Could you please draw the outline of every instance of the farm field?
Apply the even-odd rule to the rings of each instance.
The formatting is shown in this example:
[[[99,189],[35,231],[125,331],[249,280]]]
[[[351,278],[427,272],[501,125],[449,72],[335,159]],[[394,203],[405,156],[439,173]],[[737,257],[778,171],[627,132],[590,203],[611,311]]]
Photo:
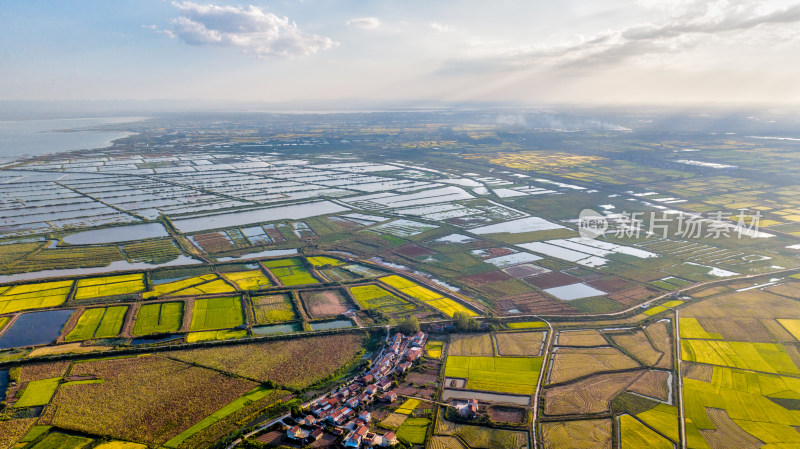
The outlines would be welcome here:
[[[319,283],[319,281],[310,274],[301,259],[295,258],[288,259],[264,261],[263,265],[269,269],[281,282],[285,286],[289,286],[311,284]]]
[[[339,290],[323,290],[321,291],[310,291],[301,293],[301,298],[310,317],[315,318],[321,318],[341,315],[354,307],[345,298]]]
[[[449,436],[456,436],[465,443],[469,448],[478,449],[492,449],[497,448],[520,449],[528,447],[528,436],[526,432],[498,429],[453,423],[444,419],[442,411],[439,411],[434,430],[434,435]]]
[[[612,446],[612,424],[610,419],[593,419],[589,420],[554,422],[549,422],[541,424],[542,430],[542,437],[545,449],[610,449]]]
[[[115,306],[104,308],[93,308],[85,310],[79,319],[74,329],[64,337],[64,341],[74,341],[91,339],[96,338],[109,338],[118,335],[123,325],[128,310],[128,306]]]
[[[480,356],[491,357],[495,355],[494,346],[491,334],[453,334],[450,338],[448,353],[451,356]]]
[[[103,379],[102,383],[67,385],[61,386],[51,402],[54,406],[52,414],[43,418],[43,422],[66,429],[119,439],[150,444],[162,444],[257,386],[254,382],[229,377],[211,370],[156,356],[143,356],[130,358],[89,361],[75,364],[71,371],[72,375],[83,375]],[[105,412],[97,413],[97,407],[101,407]]]
[[[504,393],[529,395],[533,393],[537,383],[538,375],[542,365],[542,357],[491,357],[469,356],[458,356],[448,355],[446,362],[444,376],[467,379],[467,389],[480,390]]]
[[[630,415],[622,415],[619,419],[620,424],[621,444],[621,448],[642,448],[644,447],[656,449],[674,449],[673,443],[652,430]]]
[[[407,418],[397,430],[396,432],[397,438],[412,444],[421,444],[425,443],[427,429],[430,424],[430,420],[423,418]]]
[[[625,370],[640,367],[638,363],[617,349],[609,347],[583,348],[562,347],[554,354],[550,372],[548,378],[548,383],[555,383],[566,382],[590,374],[599,372]]]
[[[380,281],[389,286],[393,287],[402,293],[420,301],[438,310],[451,317],[457,312],[462,312],[470,316],[477,316],[477,313],[453,300],[397,275],[392,275],[380,278]]]
[[[50,282],[31,284],[25,284],[8,288],[0,287],[0,314],[6,314],[21,311],[55,307],[59,306],[65,303],[69,292],[74,281],[58,281],[56,282]]]
[[[387,291],[379,286],[375,285],[365,285],[349,287],[351,293],[361,308],[369,310],[377,310],[395,319],[402,318],[414,314],[418,309],[416,305]]]
[[[75,296],[75,300],[79,301],[97,297],[116,296],[133,294],[141,292],[145,290],[143,274],[134,274],[130,275],[126,275],[96,278],[82,279],[77,281]]]
[[[186,342],[189,343],[205,341],[212,341],[242,338],[247,336],[247,330],[219,330],[215,331],[210,331],[189,332],[186,337]]]
[[[148,304],[142,305],[139,310],[133,327],[132,334],[138,336],[142,336],[154,334],[174,332],[180,330],[183,321],[184,305],[182,302],[162,302],[164,303]]]
[[[624,391],[642,375],[641,371],[603,374],[594,375],[574,382],[547,388],[543,391],[544,405],[544,414],[552,416],[557,415],[578,415],[598,413],[610,411],[611,401]]]
[[[336,335],[281,340],[272,342],[245,344],[227,347],[193,349],[182,351],[171,351],[164,354],[168,356],[189,363],[195,363],[218,370],[262,381],[272,380],[279,385],[291,388],[304,388],[326,377],[351,361],[360,349],[363,338],[360,334],[340,334]]]
[[[238,297],[224,297],[220,298],[203,298],[195,300],[190,327],[192,331],[217,329],[232,328],[244,324],[244,314],[242,308],[241,299]]]
[[[277,294],[273,295],[255,296],[250,298],[252,305],[254,318],[257,324],[269,324],[295,320],[297,318],[292,301],[288,295],[284,294]]]
[[[440,341],[428,340],[425,347],[426,352],[427,356],[432,358],[439,359],[441,358],[444,346],[444,342]]]
[[[223,273],[222,276],[230,282],[236,285],[241,290],[257,290],[272,286],[272,282],[259,270],[251,270],[251,271]]]
[[[497,352],[499,356],[540,356],[546,336],[546,332],[514,332],[512,333],[505,332],[495,334],[495,338],[497,343]]]
[[[15,408],[45,405],[50,402],[51,399],[59,385],[61,378],[52,378],[48,379],[34,380],[28,383],[18,401],[15,404]]]

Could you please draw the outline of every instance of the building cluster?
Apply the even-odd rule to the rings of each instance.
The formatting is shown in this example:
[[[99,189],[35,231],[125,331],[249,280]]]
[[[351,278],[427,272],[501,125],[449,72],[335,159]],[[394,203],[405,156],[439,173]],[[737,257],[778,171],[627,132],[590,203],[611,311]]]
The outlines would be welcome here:
[[[365,409],[376,401],[390,403],[398,400],[398,394],[392,389],[395,385],[392,375],[404,373],[422,356],[427,336],[421,331],[407,338],[398,332],[393,336],[368,371],[353,379],[341,387],[319,398],[310,405],[311,414],[298,421],[296,425],[287,430],[286,437],[291,440],[309,444],[321,438],[323,434],[323,427],[327,425],[334,435],[345,436],[342,445],[347,448],[376,447],[388,447],[397,443],[396,435],[391,431],[381,435],[369,431],[369,424],[372,418],[371,413]]]

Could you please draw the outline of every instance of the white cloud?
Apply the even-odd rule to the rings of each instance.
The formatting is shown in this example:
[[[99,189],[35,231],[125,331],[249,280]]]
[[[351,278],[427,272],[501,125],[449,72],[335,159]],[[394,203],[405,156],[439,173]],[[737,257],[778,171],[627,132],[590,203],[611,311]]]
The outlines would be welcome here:
[[[366,29],[376,29],[380,27],[381,23],[379,19],[375,17],[363,17],[361,18],[354,18],[347,21],[346,25],[357,28]]]
[[[452,26],[436,22],[431,22],[429,25],[432,29],[438,32],[444,32],[453,31],[455,28]]]
[[[165,35],[166,36],[170,38],[175,38],[176,36],[174,32],[170,30],[162,30],[157,27],[159,26],[153,25],[142,25],[143,28],[149,29],[159,34]]]
[[[172,21],[173,31],[152,30],[178,38],[189,45],[214,46],[237,48],[260,57],[288,57],[309,55],[339,45],[330,38],[300,31],[295,23],[289,21],[288,17],[280,17],[251,5],[246,8],[231,6],[222,6],[211,4],[201,4],[186,1],[173,3],[182,15]]]

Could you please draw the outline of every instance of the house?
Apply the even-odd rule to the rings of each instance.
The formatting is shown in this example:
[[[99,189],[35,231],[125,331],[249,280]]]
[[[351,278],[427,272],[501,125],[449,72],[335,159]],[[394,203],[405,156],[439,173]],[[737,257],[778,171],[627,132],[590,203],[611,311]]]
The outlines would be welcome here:
[[[365,390],[365,393],[370,396],[372,396],[376,394],[378,390],[378,388],[375,384],[371,384],[373,385],[369,385]]]
[[[410,339],[410,343],[412,346],[416,346],[420,347],[424,346],[425,342],[425,336],[424,332],[420,331],[419,331]]]
[[[421,357],[423,350],[421,347],[415,347],[417,348],[412,348],[406,351],[404,355],[404,359],[411,362],[415,361]]]
[[[301,420],[299,424],[304,425],[311,426],[316,424],[317,423],[317,419],[313,416],[311,415],[307,415],[306,417]]]
[[[395,445],[399,442],[398,441],[396,437],[395,432],[390,431],[383,435],[381,446],[386,447]]]
[[[385,378],[376,384],[379,390],[383,392],[384,392],[390,389],[392,385],[392,380],[387,378]]]
[[[396,401],[397,401],[398,397],[395,391],[390,391],[380,396],[380,400],[384,402],[387,402],[392,403]]]
[[[364,421],[364,423],[369,423],[371,420],[371,413],[368,411],[362,411],[358,416],[359,419]]]
[[[351,399],[347,401],[345,405],[350,408],[355,408],[359,406],[360,402],[359,398],[357,397],[353,398],[351,398]]]
[[[367,433],[362,442],[366,446],[381,446],[383,441],[383,437],[377,434],[371,433]]]
[[[474,399],[470,399],[466,402],[461,402],[457,403],[455,407],[458,412],[459,416],[466,418],[474,418],[478,413],[478,401]]]
[[[311,432],[311,433],[308,438],[308,442],[318,441],[323,435],[324,434],[323,429],[319,428]]]
[[[398,365],[396,369],[399,373],[404,373],[409,369],[410,369],[412,365],[411,362],[405,362]]]
[[[299,427],[300,426],[295,425],[287,430],[286,437],[290,439],[297,440],[303,439],[308,434],[304,430]]]
[[[364,425],[361,425],[346,438],[344,442],[344,447],[353,447],[358,448],[361,444],[364,437],[368,431],[368,427]]]
[[[374,376],[371,374],[367,374],[361,378],[361,382],[365,385],[372,383],[374,380]]]
[[[327,416],[326,420],[334,425],[342,425],[353,413],[353,411],[347,407],[343,407],[333,411],[329,416]]]

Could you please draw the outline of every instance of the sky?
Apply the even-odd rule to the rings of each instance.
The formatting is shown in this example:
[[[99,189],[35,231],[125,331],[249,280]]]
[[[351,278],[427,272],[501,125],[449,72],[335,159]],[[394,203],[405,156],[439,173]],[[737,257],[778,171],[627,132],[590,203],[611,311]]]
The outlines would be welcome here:
[[[524,105],[553,104],[799,104],[800,93],[800,0],[746,1],[639,0],[635,1],[517,0],[253,0],[249,1],[85,0],[0,0],[0,100],[73,101],[118,100],[191,100],[274,104],[311,103],[346,105],[366,101],[376,104],[460,104],[478,102]]]

